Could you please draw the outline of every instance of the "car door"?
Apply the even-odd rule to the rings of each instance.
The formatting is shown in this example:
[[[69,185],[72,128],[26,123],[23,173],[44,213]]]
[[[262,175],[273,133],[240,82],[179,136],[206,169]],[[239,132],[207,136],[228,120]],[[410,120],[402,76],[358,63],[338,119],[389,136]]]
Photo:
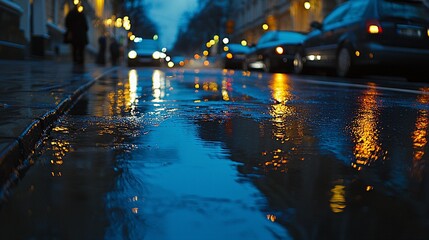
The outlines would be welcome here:
[[[341,25],[342,18],[346,14],[350,4],[346,2],[335,9],[326,17],[319,28],[314,30],[309,33],[308,37],[305,42],[305,46],[307,61],[309,65],[326,66],[331,65],[334,60],[332,59],[336,50],[336,44],[334,40],[338,33],[338,29]]]
[[[328,26],[326,26],[325,43],[326,47],[324,55],[326,60],[326,64],[331,67],[336,67],[337,63],[337,54],[339,49],[344,42],[354,43],[356,38],[355,34],[360,34],[359,30],[362,23],[364,21],[363,16],[367,8],[368,2],[367,0],[359,0],[357,1],[351,1],[346,3],[347,10],[343,13],[341,18],[336,21]]]
[[[275,38],[276,32],[272,31],[273,32],[268,32],[263,35],[262,35],[257,44],[253,47],[251,49],[247,55],[246,56],[246,61],[250,68],[255,68],[250,65],[256,66],[260,66],[256,68],[262,68],[263,55],[267,45],[271,41]],[[253,64],[257,63],[256,64],[256,65]]]

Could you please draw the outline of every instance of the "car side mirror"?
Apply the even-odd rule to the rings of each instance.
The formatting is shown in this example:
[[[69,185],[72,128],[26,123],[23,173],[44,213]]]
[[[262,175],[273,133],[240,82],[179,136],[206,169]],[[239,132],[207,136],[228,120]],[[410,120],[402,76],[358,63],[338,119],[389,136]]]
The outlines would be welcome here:
[[[311,21],[310,27],[313,29],[317,29],[321,30],[323,25],[321,25],[323,24],[317,21],[313,21],[312,23]]]

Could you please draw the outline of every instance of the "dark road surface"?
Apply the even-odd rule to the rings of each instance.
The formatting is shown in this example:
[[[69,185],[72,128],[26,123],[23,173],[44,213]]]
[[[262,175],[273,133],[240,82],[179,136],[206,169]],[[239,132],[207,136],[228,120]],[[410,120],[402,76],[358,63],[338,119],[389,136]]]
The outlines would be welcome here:
[[[403,239],[412,240],[429,239],[429,198],[428,161],[429,88],[423,83],[376,81],[341,81],[281,74],[269,74],[222,70],[144,69],[130,70],[120,67],[117,72],[99,80],[69,113],[57,123],[31,160],[32,165],[0,210],[0,239],[264,239],[366,239]]]

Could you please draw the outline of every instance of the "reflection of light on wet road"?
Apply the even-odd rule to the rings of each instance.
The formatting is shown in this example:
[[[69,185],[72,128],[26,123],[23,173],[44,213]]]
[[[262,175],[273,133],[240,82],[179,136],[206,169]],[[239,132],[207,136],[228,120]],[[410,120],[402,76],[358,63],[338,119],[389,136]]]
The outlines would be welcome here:
[[[427,137],[427,129],[429,125],[429,111],[426,109],[419,109],[415,125],[415,129],[412,135],[413,147],[413,161],[412,165],[411,174],[419,180],[421,180],[424,167],[424,163],[422,159],[425,153],[425,148],[428,142]],[[429,104],[429,95],[425,93],[429,93],[429,88],[424,88],[420,90],[426,94],[420,94],[417,100],[420,104]]]
[[[296,110],[293,106],[287,104],[292,98],[291,90],[290,81],[287,75],[283,74],[274,74],[269,86],[272,91],[272,97],[276,103],[271,105],[270,115],[272,116],[272,120],[274,125],[276,126],[274,134],[278,139],[285,140],[285,128],[286,118],[294,114]]]
[[[230,100],[229,93],[230,92],[232,91],[232,87],[231,78],[224,78],[222,81],[222,98],[224,101],[228,101]]]
[[[380,114],[377,99],[378,92],[374,85],[369,85],[368,88],[360,99],[359,108],[356,114],[356,117],[353,122],[352,129],[353,140],[355,144],[354,149],[354,154],[356,161],[352,163],[352,166],[358,170],[361,170],[362,166],[369,165],[372,161],[376,161],[382,153],[382,149],[379,140],[379,131],[377,126],[379,114]]]
[[[218,90],[218,83],[217,85],[216,81],[207,81],[203,83],[202,89],[205,91],[217,92]]]
[[[272,91],[272,96],[275,101],[279,103],[286,103],[292,99],[291,89],[289,76],[285,74],[281,74],[277,73],[278,74],[273,74],[273,77],[271,82],[270,83],[270,88]]]
[[[133,69],[129,71],[129,76],[128,80],[129,86],[129,103],[132,107],[133,108],[135,106],[137,97],[139,96],[137,94],[138,78],[137,70]]]
[[[165,73],[159,70],[154,70],[152,77],[152,95],[154,99],[151,101],[157,102],[161,101],[165,96],[165,90],[166,84]]]
[[[106,114],[111,116],[119,114],[124,112],[128,112],[135,107],[138,97],[137,86],[138,78],[136,70],[130,70],[128,73],[128,81],[118,81],[114,79],[110,80],[110,85],[104,85],[103,90],[107,92],[107,96],[106,103],[102,104],[96,105],[98,116],[102,116]]]
[[[296,118],[296,106],[290,104],[290,102],[294,97],[291,91],[291,83],[288,75],[284,74],[273,74],[269,83],[269,87],[271,91],[271,96],[274,102],[271,106],[270,112],[272,125],[272,134],[275,140],[279,142],[280,146],[261,153],[264,158],[268,157],[263,166],[265,170],[269,170],[281,172],[287,172],[287,165],[290,160],[291,156],[296,155],[298,152],[297,146],[299,146],[304,134],[303,131],[303,124],[300,119]],[[300,160],[304,160],[301,156]]]
[[[64,163],[64,159],[67,153],[71,152],[73,150],[69,141],[65,140],[57,139],[55,139],[50,142],[50,147],[52,151],[52,158],[50,161],[50,163],[52,167],[51,175],[54,177],[61,177],[62,175],[61,167]],[[55,132],[62,132],[60,133],[68,134],[69,132],[68,128],[64,127],[56,127],[52,129]]]
[[[194,86],[196,90],[197,91],[200,87],[200,85],[199,81],[200,81],[199,77],[195,77],[194,80]]]
[[[337,213],[343,212],[346,206],[345,191],[345,186],[343,185],[337,184],[339,185],[335,185],[331,190],[332,195],[330,201],[330,205],[332,212]]]

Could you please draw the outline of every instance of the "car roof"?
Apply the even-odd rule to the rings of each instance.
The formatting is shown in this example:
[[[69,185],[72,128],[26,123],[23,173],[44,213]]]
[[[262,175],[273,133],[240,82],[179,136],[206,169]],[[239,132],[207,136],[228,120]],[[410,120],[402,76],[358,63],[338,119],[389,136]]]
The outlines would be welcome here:
[[[267,47],[282,44],[298,44],[302,42],[305,39],[306,33],[297,31],[281,30],[271,30],[273,31],[269,31],[262,35],[258,42],[257,46],[260,47]]]
[[[249,47],[245,46],[241,45],[243,44],[235,43],[230,43],[227,45],[230,51],[233,52],[242,52],[244,53],[249,51]]]

